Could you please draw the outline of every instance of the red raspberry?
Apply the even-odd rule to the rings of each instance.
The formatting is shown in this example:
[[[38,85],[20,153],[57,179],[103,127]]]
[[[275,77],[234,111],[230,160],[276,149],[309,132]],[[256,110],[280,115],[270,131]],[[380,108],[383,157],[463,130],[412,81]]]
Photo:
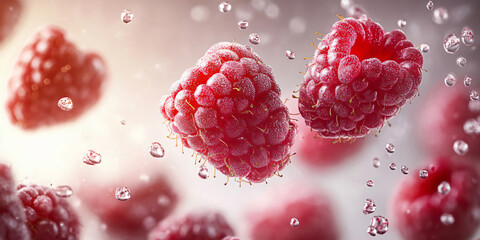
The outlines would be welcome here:
[[[76,213],[65,199],[56,196],[54,190],[50,188],[36,185],[27,185],[21,184],[17,186],[17,194],[23,204],[26,215],[27,225],[30,230],[32,236],[32,240],[72,240],[79,239],[80,231],[80,224]]]
[[[309,190],[296,187],[284,192],[276,193],[269,206],[253,210],[248,217],[250,223],[252,221],[251,238],[257,240],[268,240],[272,239],[279,240],[310,240],[314,239],[331,240],[335,240],[340,239],[333,209],[327,197],[313,190]],[[290,226],[291,218],[296,218],[299,222],[298,227]]]
[[[418,92],[418,87],[422,77],[421,70],[423,62],[423,58],[419,50],[415,49],[412,43],[406,40],[405,34],[400,29],[385,33],[382,27],[365,16],[359,19],[349,18],[344,19],[334,24],[330,33],[325,36],[316,49],[314,56],[307,68],[303,83],[300,89],[299,104],[299,109],[307,124],[324,137],[331,138],[354,138],[363,137],[373,129],[380,129],[386,121],[396,115],[401,107]]]
[[[65,33],[59,28],[52,26],[46,26],[40,30],[24,48],[14,68],[9,83],[9,94],[7,105],[12,122],[26,129],[33,129],[43,125],[49,125],[74,119],[79,116],[98,101],[106,77],[104,61],[95,53],[82,53],[65,37]],[[74,106],[71,111],[62,111],[57,105],[58,101],[64,97],[72,98]]]
[[[475,102],[469,102],[469,95],[468,90],[461,86],[455,87],[449,87],[443,85],[437,87],[427,96],[426,100],[420,109],[419,115],[419,132],[420,138],[425,146],[431,153],[440,154],[446,156],[457,155],[453,149],[454,142],[458,140],[462,140],[469,144],[469,150],[465,156],[477,159],[480,157],[480,129],[475,133],[467,134],[464,129],[464,124],[469,120],[473,120],[480,124],[480,108],[469,110],[469,104],[472,106],[479,103]]]
[[[222,42],[213,45],[197,63],[195,67],[185,71],[180,80],[172,85],[170,95],[163,97],[161,101],[161,113],[169,122],[169,126],[181,139],[184,145],[204,157],[215,167],[228,176],[242,178],[255,182],[262,182],[284,168],[288,162],[290,149],[293,143],[296,127],[290,118],[287,108],[280,99],[280,89],[273,77],[271,68],[263,63],[260,57],[248,47],[235,43]]]
[[[148,240],[221,240],[227,236],[234,235],[234,232],[224,217],[218,213],[208,212],[210,213],[203,213],[189,214],[182,218],[169,218],[159,223],[159,225],[150,232]]]
[[[26,225],[26,218],[23,206],[20,200],[16,194],[15,185],[11,172],[10,168],[5,165],[0,163],[0,239],[5,240],[30,240],[30,234]]]
[[[427,179],[422,179],[416,174],[409,175],[404,180],[400,182],[391,200],[390,206],[392,211],[395,224],[405,240],[466,240],[471,238],[480,224],[480,175],[473,165],[466,162],[462,163],[458,159],[453,161],[446,158],[438,158],[430,163],[426,169],[429,173]],[[444,181],[448,182],[451,188],[450,192],[444,195],[438,192],[437,188]],[[454,218],[454,222],[450,225],[442,223],[441,216],[445,214],[451,214]]]
[[[133,239],[138,238],[145,239],[149,231],[154,227],[156,223],[167,217],[175,207],[178,201],[177,196],[166,177],[160,175],[148,180],[148,182],[132,182],[131,179],[124,179],[111,183],[109,187],[89,185],[81,189],[79,195],[84,201],[85,205],[97,215],[103,223],[105,223],[110,234],[115,235],[115,239],[123,238],[126,239]],[[126,201],[120,201],[115,198],[115,189],[120,186],[126,186],[132,191],[132,197]]]
[[[23,8],[22,3],[18,0],[3,0],[1,1],[0,2],[0,42],[4,40],[11,32],[18,21],[20,17],[23,10]]]

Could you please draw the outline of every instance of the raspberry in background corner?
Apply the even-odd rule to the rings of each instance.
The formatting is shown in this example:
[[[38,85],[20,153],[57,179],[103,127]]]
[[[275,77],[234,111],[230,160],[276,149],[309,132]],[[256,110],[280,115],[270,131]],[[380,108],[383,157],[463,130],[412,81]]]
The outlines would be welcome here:
[[[0,3],[0,42],[7,38],[8,35],[10,34],[17,23],[23,11],[23,6],[21,1],[19,0],[1,0]]]
[[[237,43],[222,42],[213,45],[194,67],[185,71],[180,80],[173,84],[169,95],[163,97],[161,101],[161,112],[171,129],[181,140],[184,146],[192,149],[205,158],[216,168],[229,177],[244,178],[252,182],[262,182],[284,168],[289,161],[290,149],[293,143],[296,130],[296,126],[290,119],[288,110],[280,98],[280,89],[273,76],[271,67],[264,64],[260,57],[248,47]]]
[[[396,115],[407,100],[412,99],[417,93],[422,77],[421,69],[423,62],[423,57],[401,30],[395,30],[391,32],[385,32],[381,26],[364,15],[358,19],[346,18],[335,23],[330,31],[319,44],[307,68],[303,83],[300,89],[299,102],[299,109],[307,124],[325,138],[356,138],[363,137],[371,131],[379,129],[384,125],[386,121]]]
[[[75,119],[95,104],[101,95],[106,76],[105,64],[101,57],[94,53],[81,52],[74,44],[67,39],[63,30],[54,26],[45,26],[39,30],[24,48],[14,66],[9,80],[7,106],[11,122],[25,129],[33,129],[43,126],[50,125]],[[71,111],[62,111],[57,105],[58,101],[64,97],[72,98],[74,107]]]

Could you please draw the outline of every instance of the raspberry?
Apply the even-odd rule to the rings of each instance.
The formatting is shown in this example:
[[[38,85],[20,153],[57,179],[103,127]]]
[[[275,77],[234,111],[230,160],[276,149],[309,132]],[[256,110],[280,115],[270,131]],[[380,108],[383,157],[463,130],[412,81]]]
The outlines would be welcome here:
[[[146,182],[140,181],[134,182],[130,179],[126,178],[113,182],[108,186],[97,186],[89,185],[81,189],[79,195],[82,199],[87,207],[94,212],[107,227],[108,232],[116,239],[137,239],[135,238],[145,239],[149,231],[154,227],[156,223],[167,217],[175,207],[178,201],[177,196],[166,177],[159,175],[150,179]],[[127,201],[120,201],[115,198],[115,191],[118,186],[128,186],[132,193],[132,197]]]
[[[82,53],[69,40],[65,38],[65,34],[61,29],[54,26],[47,26],[40,29],[30,42],[24,48],[13,70],[9,82],[9,94],[7,102],[7,107],[10,115],[11,121],[25,129],[34,129],[40,126],[49,125],[75,119],[97,102],[100,96],[106,73],[104,63],[101,57],[93,53]],[[63,111],[56,105],[62,97],[68,97],[73,100],[74,108],[70,111]]]
[[[80,231],[80,224],[76,213],[65,199],[57,197],[53,189],[47,187],[35,185],[27,185],[21,184],[17,186],[17,194],[23,204],[26,217],[26,222],[32,236],[32,240],[72,240],[79,239]]]
[[[381,26],[364,16],[359,19],[349,18],[344,19],[334,24],[330,33],[325,36],[316,49],[314,57],[309,64],[300,90],[299,101],[299,108],[301,115],[305,118],[305,122],[322,136],[328,138],[354,138],[363,137],[372,130],[381,128],[387,120],[396,115],[401,107],[418,92],[418,86],[421,82],[423,58],[419,50],[415,49],[412,43],[406,40],[405,34],[399,30],[384,32]]]
[[[1,1],[0,2],[0,42],[4,40],[11,32],[18,21],[20,17],[23,10],[23,8],[22,3],[18,0],[3,0]]]
[[[5,165],[0,163],[0,239],[5,240],[30,240],[30,234],[26,225],[26,218],[23,206],[20,200],[16,194],[14,181],[9,167]]]
[[[175,82],[171,88],[170,95],[163,97],[161,101],[161,114],[167,119],[172,130],[181,138],[183,145],[201,155],[225,175],[233,177],[244,178],[253,182],[262,182],[284,168],[288,162],[290,148],[293,144],[296,127],[290,118],[287,108],[280,99],[280,89],[273,77],[271,68],[263,63],[260,57],[248,47],[235,43],[222,42],[213,45],[197,63],[195,67],[184,72],[180,81]]]
[[[227,222],[225,218],[219,213],[210,212],[208,213],[200,213],[190,214],[180,218],[169,218],[159,223],[159,225],[150,232],[148,240],[221,240],[225,237],[234,235],[234,231]]]
[[[480,219],[478,215],[480,204],[480,175],[476,168],[468,162],[463,163],[458,159],[438,158],[427,165],[428,176],[425,180],[414,174],[410,175],[400,182],[391,200],[390,205],[396,225],[399,231],[405,240],[449,240],[453,239],[464,240],[470,239],[480,224]],[[444,181],[448,182],[452,188],[448,194],[444,195],[438,192],[437,188]],[[454,222],[449,225],[441,222],[441,217],[444,214],[451,214],[454,218]]]
[[[314,190],[304,189],[300,187],[292,187],[287,191],[275,193],[274,198],[270,201],[271,205],[263,208],[254,209],[248,217],[250,222],[252,222],[251,233],[251,238],[258,240],[268,240],[272,239],[279,240],[309,240],[313,239],[332,240],[340,239],[333,209],[327,197]],[[290,222],[292,218],[298,219],[299,225],[295,227],[291,226]]]
[[[469,103],[469,92],[461,86],[456,87],[448,87],[442,84],[429,94],[420,109],[419,115],[419,134],[423,144],[431,153],[440,154],[447,156],[456,155],[453,147],[455,140],[462,140],[469,144],[469,150],[465,157],[477,159],[480,157],[480,126],[471,133],[467,134],[464,129],[464,125],[467,121],[472,120],[480,125],[480,111],[477,109],[469,109],[469,105],[479,104],[473,101]]]

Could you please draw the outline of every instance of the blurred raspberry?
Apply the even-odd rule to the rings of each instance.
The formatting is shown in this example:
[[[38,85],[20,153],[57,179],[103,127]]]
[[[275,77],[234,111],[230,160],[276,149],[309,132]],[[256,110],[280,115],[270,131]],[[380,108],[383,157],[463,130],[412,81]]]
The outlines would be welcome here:
[[[40,29],[22,51],[19,58],[14,67],[8,85],[8,92],[7,107],[12,122],[25,129],[34,129],[41,126],[49,125],[74,119],[78,117],[97,102],[100,97],[106,76],[105,65],[101,57],[93,53],[84,53],[78,50],[75,45],[66,39],[64,31],[54,26],[47,26]],[[71,111],[63,111],[57,105],[59,100],[65,97],[72,98],[74,106]]]
[[[26,218],[23,206],[20,200],[16,194],[15,185],[11,172],[10,168],[4,164],[0,163],[0,239],[5,240],[30,240],[30,234],[26,225]]]
[[[372,130],[379,129],[384,125],[386,121],[396,115],[408,99],[412,99],[417,93],[422,77],[421,69],[423,62],[423,56],[406,38],[405,34],[400,29],[385,33],[382,27],[364,15],[358,19],[346,18],[334,24],[331,31],[322,40],[315,51],[314,56],[309,64],[300,90],[299,103],[299,109],[307,124],[324,137],[331,138],[354,138],[363,137]]]
[[[197,213],[189,214],[181,218],[169,218],[159,223],[159,225],[151,231],[148,240],[222,240],[223,238],[234,234],[234,232],[226,220],[221,214],[213,212],[206,213]]]
[[[192,149],[205,158],[216,168],[226,175],[232,177],[245,178],[253,182],[262,182],[284,168],[289,160],[290,148],[293,144],[296,127],[290,119],[288,110],[280,98],[280,89],[273,77],[271,68],[263,63],[260,57],[248,47],[237,43],[222,42],[213,45],[197,63],[195,67],[185,71],[180,80],[174,83],[171,88],[170,95],[164,96],[161,101],[161,113],[168,121],[172,131],[180,137],[184,146]]]
[[[27,225],[31,232],[32,240],[73,240],[80,239],[80,224],[76,213],[65,199],[58,197],[55,193],[53,189],[46,187],[35,185],[27,185],[21,184],[17,186],[17,194],[23,204],[25,213],[26,213]]]
[[[20,0],[1,0],[0,3],[0,42],[1,42],[10,34],[17,23],[23,11],[23,6]]]
[[[480,175],[478,169],[470,163],[462,161],[458,159],[437,158],[422,169],[427,169],[429,173],[427,179],[422,179],[418,175],[414,174],[408,176],[399,183],[391,200],[390,206],[396,224],[395,225],[405,240],[466,240],[470,239],[480,225]],[[438,192],[438,186],[444,181],[448,182],[451,188],[450,192],[446,194],[442,194]],[[454,218],[454,222],[450,224],[442,222],[441,218],[443,214],[451,214]]]

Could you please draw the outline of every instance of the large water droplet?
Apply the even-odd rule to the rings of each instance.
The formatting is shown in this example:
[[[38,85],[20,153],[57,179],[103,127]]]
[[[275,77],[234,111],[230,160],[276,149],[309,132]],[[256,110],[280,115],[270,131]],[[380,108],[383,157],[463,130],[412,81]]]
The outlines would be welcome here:
[[[403,28],[401,27],[405,27],[407,23],[406,20],[402,19],[398,20],[397,23],[398,27]]]
[[[375,212],[376,208],[376,206],[375,202],[371,199],[366,199],[363,209],[363,212],[365,215],[370,214],[374,212]]]
[[[465,57],[460,57],[458,58],[457,58],[456,62],[458,66],[463,67],[465,67],[467,63],[467,61]]]
[[[201,166],[200,167],[198,174],[201,177],[199,178],[206,179],[209,177],[209,173],[207,167],[203,165]]]
[[[132,12],[131,11],[126,9],[127,10],[124,10],[121,14],[121,20],[125,23],[129,23],[133,20],[134,16]]]
[[[238,27],[242,30],[244,30],[248,28],[249,24],[250,23],[246,20],[243,20],[238,22]]]
[[[287,50],[286,53],[286,57],[290,60],[296,59],[295,58],[295,53],[293,51]]]
[[[367,228],[367,232],[371,235],[374,236],[377,234],[383,235],[384,234],[388,231],[388,221],[385,217],[381,216],[374,216],[372,219],[368,229]]]
[[[454,142],[453,147],[454,151],[459,155],[464,155],[468,152],[469,148],[468,144],[464,141],[462,140],[458,140]]]
[[[434,5],[433,1],[429,1],[426,5],[426,7],[428,10],[432,10],[434,6]]]
[[[71,187],[66,185],[61,185],[63,186],[57,186],[54,190],[56,195],[60,197],[65,198],[69,197],[73,195],[73,191]]]
[[[151,155],[156,158],[160,158],[164,156],[165,152],[163,146],[159,143],[157,142],[153,142],[150,146],[149,150]]]
[[[258,34],[257,33],[253,33],[249,35],[249,40],[251,43],[256,45],[260,43],[260,38]]]
[[[296,218],[291,218],[290,222],[290,226],[295,227],[299,226],[299,220]]]
[[[440,220],[442,223],[442,224],[446,225],[450,225],[454,223],[455,221],[455,220],[454,216],[448,213],[443,213],[440,218]]]
[[[474,90],[473,89],[470,93],[470,99],[473,101],[478,101],[480,99],[480,95],[478,91]]]
[[[424,169],[422,170],[420,170],[419,173],[419,177],[423,179],[426,179],[428,176],[428,171]]]
[[[419,48],[422,53],[428,53],[430,49],[430,46],[427,44],[421,44]]]
[[[101,155],[92,150],[88,150],[86,155],[83,158],[83,162],[89,165],[95,165],[101,163]]]
[[[223,2],[219,4],[218,7],[219,11],[223,13],[229,12],[230,11],[232,7],[230,3],[226,2]]]
[[[473,45],[474,41],[474,34],[471,28],[467,27],[465,27],[462,29],[461,36],[462,41],[466,46],[470,46]]]
[[[448,10],[442,7],[439,7],[434,10],[432,18],[434,22],[438,24],[442,24],[446,22],[448,20],[449,16]]]
[[[375,168],[379,168],[381,164],[380,159],[378,157],[374,157],[373,160],[373,165]]]
[[[448,73],[450,74],[447,74],[444,80],[444,81],[446,85],[447,86],[451,87],[455,85],[456,83],[456,76],[452,73]]]
[[[386,146],[386,151],[389,153],[393,153],[395,152],[395,148],[393,144],[391,143],[387,143]]]
[[[131,191],[126,187],[118,187],[115,192],[115,196],[117,200],[124,201],[129,200],[131,197]]]
[[[73,108],[73,100],[68,97],[63,97],[58,101],[57,105],[61,110],[66,111],[71,111]]]
[[[449,182],[445,181],[443,181],[438,185],[437,189],[438,193],[445,195],[446,195],[450,192],[451,188]]]
[[[472,82],[472,78],[468,75],[467,74],[464,78],[464,84],[466,87],[470,87]]]
[[[449,33],[444,40],[443,44],[444,50],[448,53],[452,54],[456,53],[459,48],[460,44],[460,40],[457,36],[457,35],[453,33]]]

